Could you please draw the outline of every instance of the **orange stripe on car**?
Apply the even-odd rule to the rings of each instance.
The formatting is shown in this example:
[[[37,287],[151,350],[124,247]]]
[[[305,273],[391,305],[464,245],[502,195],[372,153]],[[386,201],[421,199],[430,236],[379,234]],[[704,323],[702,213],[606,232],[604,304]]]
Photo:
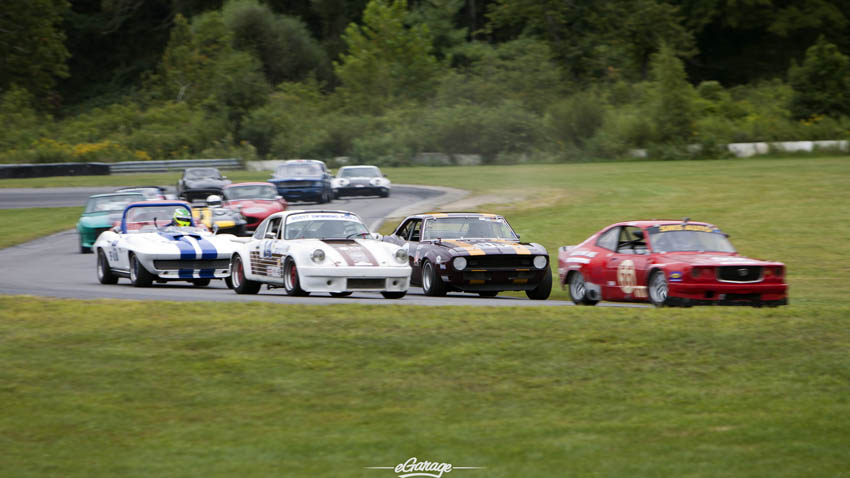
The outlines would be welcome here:
[[[467,251],[471,257],[472,256],[485,255],[486,253],[481,249],[471,244],[456,240],[446,240],[443,242],[447,242],[456,246],[456,247],[460,247]]]

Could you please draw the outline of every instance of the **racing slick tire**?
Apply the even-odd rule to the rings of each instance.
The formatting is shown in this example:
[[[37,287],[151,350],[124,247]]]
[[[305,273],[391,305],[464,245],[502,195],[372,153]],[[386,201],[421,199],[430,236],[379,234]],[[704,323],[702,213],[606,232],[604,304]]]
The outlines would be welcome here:
[[[663,307],[669,304],[669,287],[663,271],[659,270],[655,270],[650,275],[648,283],[648,293],[650,301],[655,307]]]
[[[585,282],[582,274],[578,271],[573,271],[568,278],[570,295],[573,302],[577,305],[594,305],[598,303],[598,300],[593,300],[589,298]]]
[[[496,297],[500,291],[481,291],[477,294],[481,297],[485,298],[489,298]]]
[[[540,283],[533,289],[524,291],[530,300],[546,300],[550,296],[552,287],[552,276],[551,269],[547,267]]]
[[[114,274],[112,272],[105,254],[102,250],[98,250],[97,271],[97,275],[98,279],[101,284],[116,284],[118,281],[118,277]]]
[[[229,276],[224,279],[224,280],[226,287],[230,289],[233,289],[233,285],[231,276]]]
[[[384,298],[389,299],[399,299],[405,296],[407,292],[405,291],[382,291],[381,293]]]
[[[199,287],[204,287],[209,285],[211,281],[211,279],[207,278],[200,278],[191,280],[192,285],[194,286]]]
[[[284,287],[287,295],[292,296],[305,296],[309,295],[309,292],[303,290],[300,285],[300,280],[298,270],[294,260],[290,256],[286,260],[284,267]]]
[[[231,288],[238,294],[257,294],[262,286],[260,282],[249,280],[245,278],[244,269],[244,265],[241,257],[238,254],[233,256],[231,263]]]
[[[130,267],[129,274],[130,283],[135,287],[149,287],[155,278],[155,276],[148,271],[141,262],[138,261],[135,254],[131,254],[129,258]]]
[[[352,291],[345,291],[341,292],[330,292],[329,294],[333,297],[339,298],[346,297],[352,295]]]
[[[426,296],[445,296],[447,291],[446,287],[439,275],[436,269],[430,261],[426,260],[422,266],[421,280],[423,291]]]

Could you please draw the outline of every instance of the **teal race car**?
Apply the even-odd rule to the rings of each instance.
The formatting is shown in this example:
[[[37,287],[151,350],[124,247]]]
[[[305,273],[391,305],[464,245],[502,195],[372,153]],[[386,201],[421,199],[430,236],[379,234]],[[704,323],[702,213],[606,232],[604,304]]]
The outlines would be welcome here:
[[[79,236],[80,253],[90,253],[93,244],[101,233],[111,228],[119,221],[126,206],[131,203],[146,201],[145,196],[141,193],[114,193],[93,195],[88,198],[85,209],[76,226]]]

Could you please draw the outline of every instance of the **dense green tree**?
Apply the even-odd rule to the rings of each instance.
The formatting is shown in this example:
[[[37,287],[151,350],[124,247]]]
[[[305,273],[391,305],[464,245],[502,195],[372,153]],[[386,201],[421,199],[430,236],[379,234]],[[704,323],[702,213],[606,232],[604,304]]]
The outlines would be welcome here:
[[[237,0],[227,4],[223,12],[225,21],[233,33],[233,46],[237,49],[250,52],[262,62],[264,72],[269,82],[275,84],[285,81],[299,81],[309,76],[314,76],[326,81],[330,80],[331,65],[324,51],[316,40],[312,37],[305,24],[297,18],[273,13],[267,6],[259,3],[255,0]]]
[[[0,9],[0,92],[14,85],[25,88],[35,95],[43,102],[47,93],[55,86],[57,78],[63,78],[69,76],[66,61],[70,55],[65,45],[65,33],[61,27],[62,15],[68,7],[67,0],[6,0]]]
[[[838,116],[850,114],[850,59],[839,51],[837,46],[827,41],[824,36],[820,36],[816,43],[807,50],[805,58],[801,66],[793,62],[788,74],[789,82],[794,91],[790,107],[794,118],[807,118],[819,115],[825,115]]]
[[[655,128],[655,136],[658,141],[680,143],[690,141],[693,133],[693,125],[695,118],[695,102],[696,94],[693,87],[688,83],[683,62],[677,58],[673,49],[664,43],[659,50],[651,59],[650,82],[651,89],[648,104],[649,118]]]
[[[423,25],[406,26],[407,7],[406,0],[371,0],[364,11],[362,25],[350,24],[343,37],[349,49],[335,64],[335,71],[342,84],[340,91],[351,108],[377,111],[394,99],[420,99],[429,97],[434,91],[441,66],[433,54],[432,38],[429,29]]]

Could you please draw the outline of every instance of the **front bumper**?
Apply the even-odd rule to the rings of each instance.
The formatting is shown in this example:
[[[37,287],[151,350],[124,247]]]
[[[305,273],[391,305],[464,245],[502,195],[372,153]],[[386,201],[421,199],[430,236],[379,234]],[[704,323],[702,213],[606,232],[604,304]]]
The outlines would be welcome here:
[[[548,268],[540,269],[497,269],[471,269],[460,271],[440,269],[439,274],[443,282],[451,288],[461,291],[470,291],[474,292],[485,291],[525,291],[535,289],[543,279],[545,273],[550,273]]]
[[[278,193],[288,201],[313,201],[321,199],[326,189],[320,187],[298,188],[284,188],[278,187]]]
[[[144,256],[140,254],[138,256],[141,263],[148,271],[163,280],[185,280],[209,278],[214,279],[222,279],[230,276],[230,255],[219,254],[216,259],[182,259],[176,255],[157,255],[156,257]]]
[[[759,283],[745,284],[723,283],[695,284],[683,284],[672,282],[669,286],[667,304],[684,306],[697,305],[721,305],[770,306],[787,305],[787,284],[781,283]]]
[[[338,196],[365,196],[386,195],[389,189],[385,187],[375,186],[366,186],[358,187],[342,187],[334,189],[334,193]]]
[[[299,270],[300,285],[305,291],[312,292],[381,291],[389,291],[402,292],[408,290],[411,270],[409,267],[312,267],[301,266]]]

